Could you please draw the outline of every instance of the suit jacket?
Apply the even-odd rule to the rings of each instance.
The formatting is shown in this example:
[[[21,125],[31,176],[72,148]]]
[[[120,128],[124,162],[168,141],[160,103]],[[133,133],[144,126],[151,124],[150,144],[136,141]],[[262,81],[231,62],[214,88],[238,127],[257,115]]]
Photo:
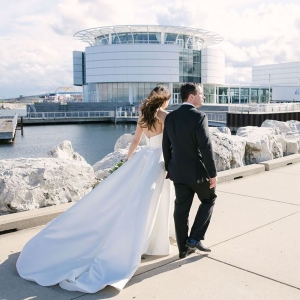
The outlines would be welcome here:
[[[189,105],[181,105],[181,107],[176,110],[169,113],[165,120],[162,146],[166,170],[169,174],[170,179],[176,183],[190,184],[199,183],[217,176],[217,173],[214,160],[211,142],[209,135],[209,131],[208,122],[206,114]]]

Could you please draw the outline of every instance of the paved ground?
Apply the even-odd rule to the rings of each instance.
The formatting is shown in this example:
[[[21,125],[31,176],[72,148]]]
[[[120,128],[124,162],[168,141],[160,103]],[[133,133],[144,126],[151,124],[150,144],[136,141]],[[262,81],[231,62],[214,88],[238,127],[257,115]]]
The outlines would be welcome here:
[[[208,255],[199,252],[183,260],[179,260],[175,242],[171,240],[173,247],[173,255],[161,257],[148,257],[142,260],[141,266],[121,293],[110,287],[93,294],[85,294],[77,292],[67,292],[57,286],[49,287],[41,287],[34,283],[26,281],[19,277],[15,268],[17,258],[25,242],[38,232],[42,226],[22,230],[0,236],[0,299],[14,300],[27,299],[40,299],[44,300],[63,299],[79,299],[83,300],[112,298],[118,300],[137,299],[146,300],[150,299],[195,300],[201,299],[208,300],[278,300],[300,299],[300,162],[227,182],[219,183],[218,188],[218,197],[211,224],[204,245],[212,247],[212,252]]]

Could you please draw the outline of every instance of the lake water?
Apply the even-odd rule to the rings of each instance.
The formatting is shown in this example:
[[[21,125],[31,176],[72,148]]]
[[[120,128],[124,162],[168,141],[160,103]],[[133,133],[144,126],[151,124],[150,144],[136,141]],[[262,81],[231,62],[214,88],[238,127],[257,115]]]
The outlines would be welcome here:
[[[90,124],[78,124],[54,125],[24,126],[22,137],[21,131],[17,129],[14,142],[8,144],[0,143],[0,159],[25,158],[29,158],[46,157],[48,151],[65,140],[71,141],[73,148],[73,150],[83,156],[88,163],[92,165],[103,158],[104,156],[113,151],[115,143],[120,136],[125,133],[132,133],[135,129],[135,123],[121,123],[115,125],[111,123],[94,123]]]

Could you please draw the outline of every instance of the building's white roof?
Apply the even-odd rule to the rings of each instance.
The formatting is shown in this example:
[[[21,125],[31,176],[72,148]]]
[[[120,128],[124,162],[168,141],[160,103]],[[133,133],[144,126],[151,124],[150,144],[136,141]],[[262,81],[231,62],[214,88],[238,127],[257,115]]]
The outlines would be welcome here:
[[[181,35],[186,35],[200,39],[203,47],[216,44],[222,41],[224,39],[217,34],[206,30],[186,27],[176,26],[152,25],[118,25],[116,26],[112,26],[92,28],[83,30],[78,32],[74,34],[74,38],[88,43],[92,46],[96,44],[96,37],[103,36],[109,34],[117,34],[128,32],[128,33],[145,32],[160,32],[176,34]]]

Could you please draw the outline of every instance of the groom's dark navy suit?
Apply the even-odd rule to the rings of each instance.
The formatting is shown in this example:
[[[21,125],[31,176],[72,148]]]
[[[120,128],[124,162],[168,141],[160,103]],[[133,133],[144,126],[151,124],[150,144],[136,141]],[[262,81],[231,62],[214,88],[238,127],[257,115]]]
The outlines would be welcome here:
[[[215,200],[216,199],[215,188],[210,189],[210,185],[209,178],[217,177],[217,173],[214,161],[211,142],[209,136],[208,121],[206,115],[202,112],[197,110],[194,106],[187,104],[183,104],[180,108],[168,114],[165,120],[164,128],[163,141],[162,145],[166,171],[168,172],[170,179],[174,182],[176,197],[174,215],[177,243],[180,252],[186,251],[186,241],[188,237],[188,217],[195,193],[197,194],[201,202],[190,233],[189,237],[198,240],[203,240],[210,221]]]

